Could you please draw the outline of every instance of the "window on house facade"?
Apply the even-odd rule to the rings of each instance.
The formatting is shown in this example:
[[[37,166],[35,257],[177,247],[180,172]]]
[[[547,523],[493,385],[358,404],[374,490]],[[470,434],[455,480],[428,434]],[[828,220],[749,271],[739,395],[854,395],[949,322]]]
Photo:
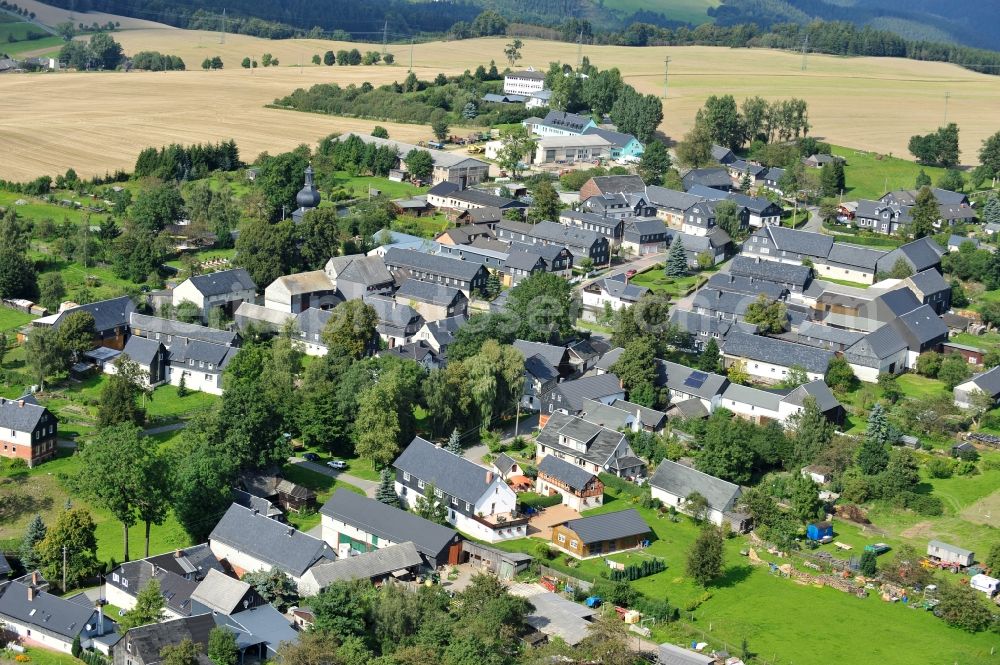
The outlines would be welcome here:
[[[418,480],[417,484],[419,489],[424,489],[425,483],[424,485],[424,481],[420,480]]]
[[[560,533],[557,537],[558,542],[561,543],[565,543],[566,539],[565,535],[561,534]]]
[[[570,548],[575,550],[578,546],[578,541],[574,539],[570,541]]]

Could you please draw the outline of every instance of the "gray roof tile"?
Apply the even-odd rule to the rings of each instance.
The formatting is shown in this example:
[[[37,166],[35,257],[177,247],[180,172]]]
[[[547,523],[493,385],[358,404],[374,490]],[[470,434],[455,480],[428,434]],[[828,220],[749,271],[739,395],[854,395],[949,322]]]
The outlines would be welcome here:
[[[538,467],[539,472],[564,483],[574,490],[583,491],[594,478],[594,474],[553,455],[546,455]]]
[[[808,371],[818,373],[825,373],[834,354],[829,351],[772,338],[738,332],[731,332],[722,345],[724,353],[731,356],[766,362],[785,367],[799,366]]]
[[[741,493],[739,486],[724,480],[669,460],[663,460],[649,480],[651,487],[660,489],[684,498],[695,492],[705,497],[711,509],[726,512],[731,509]]]
[[[392,466],[401,471],[406,472],[426,483],[432,483],[443,492],[473,504],[477,502],[490,487],[493,479],[488,479],[489,470],[464,458],[419,437],[415,437],[394,462]]]
[[[222,295],[235,291],[246,290],[256,290],[257,286],[246,270],[241,268],[227,270],[190,277],[189,280],[196,289],[206,297]]]
[[[652,530],[635,508],[584,517],[567,521],[564,525],[577,534],[585,544],[649,534]]]
[[[218,541],[247,554],[252,557],[277,568],[297,578],[319,560],[332,558],[334,554],[325,542],[239,505],[233,504],[216,525],[209,536],[210,541]]]

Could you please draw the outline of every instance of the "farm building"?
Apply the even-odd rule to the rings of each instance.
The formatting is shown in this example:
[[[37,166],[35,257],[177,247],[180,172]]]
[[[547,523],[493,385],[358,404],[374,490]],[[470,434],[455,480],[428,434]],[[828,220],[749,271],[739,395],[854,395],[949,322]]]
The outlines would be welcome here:
[[[965,567],[970,566],[974,563],[974,552],[966,549],[936,540],[932,540],[928,542],[927,552],[927,556],[937,562]]]

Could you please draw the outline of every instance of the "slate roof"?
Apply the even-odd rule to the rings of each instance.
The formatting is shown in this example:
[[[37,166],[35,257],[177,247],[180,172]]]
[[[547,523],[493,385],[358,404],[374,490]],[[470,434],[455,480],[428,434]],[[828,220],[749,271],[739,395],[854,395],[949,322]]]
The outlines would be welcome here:
[[[636,139],[633,135],[626,133],[609,130],[596,127],[590,127],[583,132],[584,135],[594,134],[606,140],[613,146],[619,148],[623,148]]]
[[[52,328],[57,329],[68,316],[74,313],[82,311],[90,313],[94,318],[96,332],[105,331],[128,325],[130,316],[136,307],[129,296],[122,296],[117,298],[90,303],[69,309],[60,312],[52,322]]]
[[[43,632],[55,635],[70,641],[84,630],[87,622],[94,613],[94,608],[88,605],[82,605],[60,597],[45,591],[37,591],[32,600],[28,599],[29,589],[27,585],[15,581],[8,584],[0,598],[0,618],[8,618],[20,624],[38,628]]]
[[[584,544],[589,544],[651,533],[651,529],[635,508],[619,511],[584,517],[567,521],[564,525],[578,535]]]
[[[191,599],[213,610],[229,616],[239,610],[239,604],[250,590],[251,586],[247,583],[229,576],[217,570],[210,570],[208,574],[197,586],[191,595]]]
[[[502,474],[508,474],[516,463],[514,460],[505,453],[501,453],[494,459],[493,464]]]
[[[241,290],[257,290],[257,286],[246,270],[241,268],[227,270],[195,276],[188,279],[203,296],[208,297],[222,295]]]
[[[192,360],[212,365],[217,369],[225,368],[231,358],[237,353],[238,349],[232,347],[195,340],[183,338],[173,343],[170,350],[169,360],[171,364],[182,363]]]
[[[430,188],[427,192],[427,195],[435,195],[443,197],[455,192],[461,191],[461,186],[453,182],[445,180],[439,183]]]
[[[777,412],[782,401],[782,395],[777,393],[743,385],[730,383],[725,389],[722,395],[723,399],[733,401],[737,403]]]
[[[786,367],[798,366],[810,372],[825,373],[830,361],[835,356],[832,352],[825,350],[766,337],[735,331],[729,334],[721,346],[726,355],[760,361]]]
[[[553,367],[558,368],[565,362],[566,362],[568,351],[565,347],[523,340],[515,340],[512,345],[524,355],[526,359],[536,355],[540,356]]]
[[[735,159],[732,150],[726,147],[713,144],[711,150],[712,158],[717,161],[723,163],[728,163]]]
[[[334,557],[333,553],[325,542],[265,516],[256,514],[251,510],[233,503],[216,525],[209,536],[209,540],[221,542],[258,560],[281,570],[294,577],[298,577],[319,560]]]
[[[599,398],[618,393],[624,392],[621,387],[619,378],[613,374],[609,373],[600,375],[586,376],[558,384],[554,390],[559,391],[563,398],[562,406],[572,412],[581,410],[585,399]]]
[[[747,307],[756,301],[756,297],[740,293],[721,291],[709,288],[701,288],[694,296],[692,300],[692,306],[699,309],[703,309],[709,312],[720,312],[733,315],[744,316]]]
[[[155,664],[160,662],[160,654],[164,647],[176,645],[186,638],[206,649],[211,630],[217,626],[212,614],[203,614],[198,616],[167,620],[159,623],[148,624],[130,629],[124,639],[130,647],[129,653],[145,663]],[[205,655],[198,663],[211,663]]]
[[[248,508],[268,517],[277,518],[283,514],[282,510],[278,508],[268,499],[256,496],[246,491],[238,489],[233,489],[232,492],[234,502],[241,506]]]
[[[946,244],[950,247],[961,247],[962,244],[969,243],[975,248],[979,249],[979,240],[977,239],[966,236],[960,236],[955,234],[951,234]]]
[[[570,131],[579,134],[591,122],[591,118],[577,114],[559,111],[549,111],[540,124],[551,127]]]
[[[832,392],[827,384],[822,380],[817,380],[799,386],[788,393],[784,399],[785,402],[796,406],[803,406],[807,397],[813,397],[816,401],[818,408],[825,413],[842,405]]]
[[[314,344],[322,343],[322,339],[316,340],[314,335],[322,333],[333,314],[333,310],[323,310],[311,307],[299,313],[296,317],[296,324],[300,332],[304,332],[310,339],[309,341]]]
[[[891,271],[898,259],[902,258],[908,262],[915,272],[921,272],[929,268],[938,266],[941,261],[941,257],[945,250],[932,239],[926,237],[905,244],[891,251],[880,260],[878,267],[880,271]]]
[[[776,248],[789,252],[815,257],[827,257],[834,243],[833,237],[818,233],[810,232],[770,225],[763,228],[755,234],[760,235],[766,234],[773,242]]]
[[[701,169],[693,169],[683,176],[682,181],[686,189],[698,184],[719,189],[727,189],[732,187],[732,180],[728,171],[724,168],[703,168]]]
[[[33,432],[44,415],[48,413],[47,409],[37,403],[33,396],[27,395],[18,399],[8,399],[0,397],[0,430],[13,430],[19,432]],[[24,401],[23,407],[19,402]]]
[[[626,223],[623,230],[623,239],[633,242],[641,242],[642,237],[647,236],[665,236],[667,228],[662,220],[657,218],[653,219],[635,219]],[[665,237],[660,239],[665,240]]]
[[[335,581],[364,580],[389,575],[397,571],[422,566],[424,561],[413,542],[402,542],[368,552],[313,566],[307,574],[312,576],[320,587],[324,588]]]
[[[696,491],[706,498],[710,508],[722,512],[730,510],[741,493],[740,486],[670,460],[663,460],[649,480],[650,486],[684,498]]]
[[[598,280],[597,284],[607,293],[611,296],[618,298],[627,302],[636,302],[643,296],[649,292],[648,287],[634,285],[626,282],[626,278],[624,274],[619,273],[610,277]]]
[[[579,417],[591,423],[613,430],[620,430],[630,422],[634,415],[621,408],[598,401],[589,399],[584,401],[584,410]]]
[[[538,467],[538,471],[569,486],[572,490],[581,491],[586,489],[588,483],[594,479],[594,474],[553,455],[545,455]]]
[[[657,385],[665,385],[672,390],[691,395],[708,400],[722,392],[728,383],[728,378],[724,376],[699,370],[677,363],[657,359],[658,376]],[[694,373],[698,375],[695,380],[691,380]],[[731,335],[737,334],[735,327]],[[757,335],[746,335],[755,337]]]
[[[652,205],[677,211],[682,211],[686,210],[695,204],[704,201],[703,197],[676,190],[669,189],[664,187],[651,185],[646,188],[646,194],[647,198]]]
[[[450,528],[436,524],[416,515],[344,489],[337,489],[334,494],[320,509],[321,514],[353,526],[365,532],[394,543],[412,542],[421,553],[433,561],[456,539],[457,532]]]
[[[180,336],[218,344],[231,345],[235,344],[237,340],[237,333],[226,330],[221,330],[204,326],[132,312],[129,317],[129,325],[132,330],[139,329],[143,335],[148,336],[152,333],[160,333],[161,335]]]
[[[877,296],[873,301],[876,308],[881,304],[896,317],[901,316],[906,313],[912,311],[921,305],[920,302],[910,289],[896,289]]]
[[[748,324],[742,321],[731,321],[723,320],[709,314],[703,314],[687,310],[680,310],[675,308],[670,311],[670,323],[677,325],[680,329],[693,335],[704,333],[711,335],[717,334],[723,337],[728,334],[731,329],[739,329],[752,334],[757,333],[757,327],[752,324]]]
[[[582,223],[586,223],[611,229],[617,227],[623,220],[606,217],[600,214],[588,212],[583,212],[572,210],[566,210],[559,212],[560,220],[566,219],[578,221]]]
[[[850,363],[873,367],[879,367],[881,361],[906,348],[907,344],[897,332],[891,324],[885,324],[876,330],[846,349],[845,356]]]
[[[458,315],[436,321],[425,323],[425,327],[438,344],[440,346],[446,346],[452,342],[454,338],[454,333],[469,319],[464,315]]]
[[[396,469],[406,472],[426,483],[432,483],[443,492],[474,505],[491,486],[492,480],[487,480],[489,470],[473,462],[439,447],[420,437],[415,437],[393,464]]]
[[[389,248],[384,256],[385,266],[393,266],[402,267],[458,279],[465,281],[472,281],[483,268],[482,264],[450,257],[425,253],[410,249]]]
[[[386,267],[382,258],[378,256],[352,255],[343,256],[333,257],[327,262],[325,269],[328,274],[336,274],[335,280],[363,284],[367,286],[371,286],[393,282],[393,277]]]
[[[614,175],[610,176],[595,176],[590,180],[601,193],[644,193],[646,189],[646,185],[641,177],[636,175]]]
[[[514,199],[498,196],[491,193],[475,189],[467,189],[451,193],[450,198],[463,202],[486,207],[487,206],[497,208],[522,207],[526,208],[528,206]]]
[[[155,580],[160,584],[160,589],[167,607],[179,615],[191,615],[191,599],[192,593],[198,585],[197,581],[185,578],[177,572],[161,569],[154,563],[148,560],[138,560],[124,563],[115,571],[119,576],[128,580],[128,588],[122,589],[127,593],[134,596],[147,586],[150,581]]]
[[[735,275],[729,272],[718,272],[711,275],[704,286],[708,288],[747,295],[755,297],[762,294],[773,300],[783,297],[787,292],[786,288],[773,281],[762,280],[747,276]]]
[[[935,268],[930,268],[910,276],[905,280],[924,295],[926,295],[950,290],[951,286],[943,277],[941,273]]]
[[[663,643],[658,646],[657,661],[658,665],[712,665],[717,662],[714,656],[702,654],[667,643]]]
[[[262,643],[266,644],[266,656],[272,658],[282,642],[297,642],[300,633],[293,629],[288,619],[271,605],[265,604],[242,611],[230,616],[219,614],[213,615],[216,625],[224,625],[236,633],[237,644],[242,650]]]
[[[504,264],[505,271],[517,270],[532,271],[540,269],[545,265],[544,259],[537,253],[530,249],[521,249],[519,248],[509,254]]]
[[[887,253],[883,251],[846,243],[834,242],[827,257],[826,262],[844,266],[860,268],[871,271],[875,271],[878,261]]]
[[[988,394],[994,396],[1000,395],[1000,366],[999,366],[971,377],[968,381],[976,385],[979,389]]]
[[[796,334],[798,343],[827,348],[831,345],[850,346],[864,337],[864,333],[824,325],[810,321],[806,321],[800,324]]]
[[[902,315],[890,323],[906,341],[912,351],[920,351],[922,346],[941,338],[947,339],[948,328],[933,309],[926,304]]]
[[[379,355],[390,355],[422,363],[429,355],[435,363],[437,360],[437,356],[432,347],[422,340],[396,346],[381,352],[380,350]]]
[[[161,349],[163,345],[158,341],[134,335],[129,338],[122,351],[122,354],[128,355],[130,359],[143,366],[149,366],[154,362],[156,355]]]
[[[551,414],[546,424],[536,437],[537,443],[570,454],[574,457],[580,457],[600,467],[605,466],[624,440],[624,434],[588,422],[583,419],[556,411]],[[581,452],[576,448],[571,448],[560,443],[560,434],[575,440],[589,442],[586,447],[586,452]]]
[[[443,306],[450,306],[460,299],[464,301],[465,297],[461,290],[444,285],[413,279],[406,279],[394,296],[398,299],[408,299]]]
[[[733,258],[730,267],[730,274],[770,281],[780,284],[790,284],[802,287],[811,279],[811,268],[806,266],[783,263],[743,255],[739,255]]]

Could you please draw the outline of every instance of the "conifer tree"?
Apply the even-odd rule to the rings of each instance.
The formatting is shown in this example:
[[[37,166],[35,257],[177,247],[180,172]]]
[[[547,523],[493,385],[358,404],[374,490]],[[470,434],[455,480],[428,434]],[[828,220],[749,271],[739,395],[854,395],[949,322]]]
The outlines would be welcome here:
[[[446,450],[454,454],[461,456],[462,454],[461,440],[459,432],[457,428],[455,428],[449,438],[446,446]]]
[[[664,271],[667,276],[672,277],[682,276],[686,274],[688,269],[686,257],[682,240],[677,236],[671,245],[666,259]]]
[[[27,527],[19,552],[22,564],[25,569],[29,573],[37,569],[41,566],[41,561],[37,550],[37,546],[45,537],[47,533],[47,528],[41,516],[36,514]]]
[[[380,483],[376,491],[375,497],[378,501],[387,505],[399,508],[400,504],[399,499],[394,486],[394,477],[391,468],[385,466],[380,473]]]

